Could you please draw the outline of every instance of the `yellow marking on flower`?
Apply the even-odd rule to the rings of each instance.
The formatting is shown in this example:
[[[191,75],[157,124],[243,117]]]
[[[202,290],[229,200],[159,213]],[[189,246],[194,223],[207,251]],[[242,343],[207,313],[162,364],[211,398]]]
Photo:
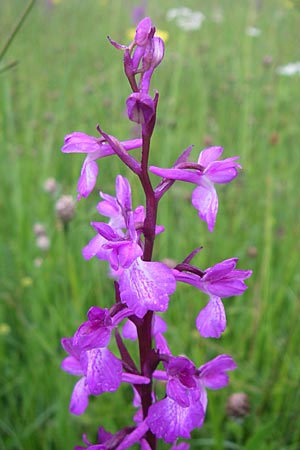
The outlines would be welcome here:
[[[167,41],[169,37],[169,33],[167,31],[163,30],[156,29],[155,36],[161,37],[160,38],[165,42]],[[134,39],[136,30],[133,28],[129,28],[126,33],[127,37],[131,40],[133,40]]]
[[[21,281],[21,285],[24,287],[28,287],[32,285],[33,283],[33,281],[31,277],[26,276],[22,278]]]
[[[10,326],[8,324],[4,323],[0,323],[0,334],[1,336],[5,336],[9,334],[11,330]]]

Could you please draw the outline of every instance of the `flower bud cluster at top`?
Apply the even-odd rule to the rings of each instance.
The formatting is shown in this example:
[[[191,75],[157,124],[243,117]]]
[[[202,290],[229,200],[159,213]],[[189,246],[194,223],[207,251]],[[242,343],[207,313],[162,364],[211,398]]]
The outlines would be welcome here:
[[[128,118],[141,126],[140,138],[121,141],[96,126],[100,136],[94,137],[77,131],[66,136],[62,151],[66,153],[86,153],[78,183],[78,199],[87,197],[95,187],[98,175],[98,161],[107,156],[116,155],[139,179],[145,195],[145,205],[132,206],[130,182],[123,176],[117,175],[115,196],[100,191],[100,199],[96,211],[108,221],[91,222],[95,235],[83,249],[83,257],[87,260],[95,257],[108,263],[110,277],[114,278],[115,301],[105,308],[95,305],[88,310],[86,322],[82,323],[72,337],[62,339],[62,345],[68,355],[62,362],[62,369],[78,377],[71,397],[70,411],[78,416],[86,410],[90,397],[116,391],[123,382],[132,385],[133,403],[136,409],[132,424],[112,435],[99,427],[97,443],[92,445],[84,435],[84,446],[75,449],[127,449],[138,443],[143,450],[155,449],[159,438],[170,444],[173,450],[186,450],[190,445],[186,442],[177,442],[179,438],[190,438],[190,433],[203,425],[207,406],[207,389],[220,389],[228,384],[227,372],[236,369],[236,364],[230,355],[222,354],[199,366],[186,357],[173,355],[165,336],[167,325],[159,313],[163,313],[168,309],[171,295],[179,282],[191,285],[208,296],[208,302],[199,312],[196,318],[196,328],[202,337],[219,338],[226,328],[226,316],[222,299],[241,294],[247,289],[245,282],[252,271],[236,269],[238,258],[230,258],[204,270],[191,264],[192,258],[199,252],[200,247],[194,250],[172,269],[162,262],[151,260],[156,236],[164,231],[164,227],[157,224],[157,209],[160,200],[177,180],[193,184],[192,204],[196,209],[201,220],[206,221],[210,233],[214,229],[218,208],[218,199],[215,185],[228,183],[238,175],[239,164],[236,156],[221,160],[222,147],[211,147],[201,151],[197,161],[189,161],[192,146],[185,149],[170,168],[153,167],[148,164],[151,140],[156,121],[158,92],[152,98],[149,92],[152,74],[164,57],[164,41],[156,35],[150,18],[146,17],[138,24],[133,42],[128,47],[109,39],[112,45],[124,53],[124,71],[132,91],[126,100]],[[126,345],[127,339],[137,341],[139,361],[135,362]],[[164,381],[165,393],[162,397],[156,390],[153,380]],[[115,339],[119,352],[117,357],[109,348],[111,339]],[[155,187],[149,176],[150,172],[160,177]],[[140,148],[140,159],[132,156],[131,150]]]

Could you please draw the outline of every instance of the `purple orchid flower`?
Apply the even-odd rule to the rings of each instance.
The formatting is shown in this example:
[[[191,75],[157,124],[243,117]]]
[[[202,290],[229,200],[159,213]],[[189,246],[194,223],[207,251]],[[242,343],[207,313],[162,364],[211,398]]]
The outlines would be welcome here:
[[[154,36],[155,32],[155,29],[150,18],[148,17],[142,19],[137,26],[135,36],[133,42],[128,47],[118,43],[109,38],[112,45],[117,48],[124,51],[124,70],[130,84],[133,92],[137,93],[148,94],[149,91],[151,78],[155,69],[160,63],[164,56],[164,42],[160,37]],[[138,85],[135,78],[137,74],[140,74],[140,79]]]
[[[143,376],[137,374],[123,373],[122,363],[107,347],[110,340],[112,329],[118,325],[122,320],[132,314],[131,311],[124,309],[120,311],[115,316],[111,316],[107,310],[94,306],[88,312],[88,321],[83,323],[78,329],[72,338],[63,338],[61,343],[63,348],[70,355],[62,361],[62,369],[73,375],[82,377],[75,385],[71,398],[70,407],[70,412],[76,415],[82,414],[88,406],[88,397],[91,395],[100,395],[104,392],[112,392],[118,389],[122,381],[134,384],[140,384],[149,383],[149,379]]]
[[[125,59],[125,64],[128,61],[134,74],[141,73],[141,78],[139,88],[140,92],[145,94],[149,92],[151,78],[155,68],[160,64],[164,56],[164,42],[160,37],[154,36],[155,32],[155,27],[152,26],[151,18],[145,17],[137,26],[134,40],[129,49],[135,48],[131,59]]]
[[[222,147],[211,147],[202,151],[199,156],[197,163],[179,163],[172,168],[166,169],[152,166],[148,169],[153,173],[166,179],[179,180],[196,184],[197,186],[192,195],[192,204],[198,211],[199,217],[207,223],[209,231],[212,232],[214,228],[218,209],[218,199],[214,184],[224,184],[233,180],[238,174],[238,169],[242,167],[236,161],[239,157],[233,157],[218,161],[223,151]]]
[[[196,325],[199,332],[203,337],[211,337],[218,338],[225,329],[226,325],[226,319],[225,310],[221,298],[229,297],[243,294],[247,287],[244,281],[252,275],[252,270],[236,270],[235,268],[239,258],[232,258],[223,261],[207,269],[202,277],[194,273],[181,272],[175,269],[173,270],[176,280],[192,285],[210,296],[209,302],[205,308],[201,310],[196,319]]]
[[[82,351],[73,345],[73,338],[63,338],[62,343],[63,349],[71,355],[64,359],[61,366],[63,370],[76,376],[81,376],[80,380],[76,383],[71,397],[70,408],[70,412],[76,415],[82,414],[88,406],[88,397],[91,395],[99,395],[105,392],[112,392],[118,389],[122,380],[122,362],[111,353],[106,347],[102,348],[98,348],[86,351]]]
[[[155,112],[156,106],[154,100],[148,94],[140,93],[132,93],[128,98],[126,102],[128,117],[132,121],[142,125],[145,124],[149,124],[153,119]]]
[[[225,372],[234,370],[238,367],[235,362],[231,356],[223,354],[214,358],[200,367],[197,372],[198,374],[198,385],[201,393],[200,400],[202,404],[205,411],[206,411],[208,401],[207,398],[207,389],[216,390],[220,389],[227,386],[229,381],[229,375]]]
[[[73,346],[81,351],[107,347],[110,341],[112,330],[116,328],[121,321],[133,313],[128,308],[124,308],[112,316],[107,308],[103,309],[97,306],[92,306],[87,313],[88,321],[85,322],[78,328],[73,337]]]
[[[126,235],[122,235],[107,224],[98,222],[93,222],[92,225],[98,233],[104,239],[100,239],[101,245],[100,249],[97,251],[96,256],[100,259],[105,259],[109,261],[111,268],[115,271],[128,268],[137,258],[143,254],[143,250],[139,243],[138,235],[135,229],[133,221],[133,217],[132,214],[128,224],[128,232]],[[127,218],[129,219],[129,213]]]
[[[87,153],[87,156],[83,164],[80,177],[78,181],[78,200],[83,197],[88,197],[94,188],[95,186],[98,174],[98,166],[96,162],[97,159],[116,154],[113,149],[102,137],[98,138],[93,137],[81,132],[75,132],[67,135],[65,138],[64,144],[61,151],[65,153]],[[142,139],[134,139],[121,142],[121,144],[126,151],[132,150],[141,147],[142,143]]]
[[[98,211],[111,218],[109,223],[95,222],[90,223],[98,233],[84,248],[82,253],[85,259],[96,256],[100,259],[109,261],[112,275],[119,279],[120,293],[121,302],[126,304],[140,319],[149,311],[165,311],[168,305],[169,295],[174,292],[176,285],[175,279],[171,269],[161,263],[153,262],[144,262],[141,258],[143,251],[143,244],[140,238],[145,217],[144,207],[138,207],[132,212],[130,183],[119,174],[116,181],[116,198],[107,195],[101,194],[104,201],[98,204]],[[156,234],[162,232],[164,227],[156,226]]]
[[[167,310],[169,301],[169,295],[175,291],[176,287],[176,282],[172,270],[162,263],[145,261],[138,257],[127,269],[123,271],[119,278],[119,285],[121,302],[126,304],[134,313],[138,318],[143,318],[148,311],[163,312]]]
[[[184,357],[170,357],[168,362],[164,364],[167,368],[166,372],[160,371],[154,371],[154,377],[167,381],[167,396],[163,399],[151,405],[148,413],[147,422],[151,431],[159,438],[164,439],[168,444],[176,441],[179,437],[190,438],[190,433],[193,429],[201,427],[204,421],[207,405],[207,398],[206,389],[219,389],[225,387],[228,383],[229,377],[225,372],[236,369],[236,364],[230,356],[226,355],[221,355],[203,365],[198,369],[194,366],[193,362]]]
[[[131,189],[128,180],[119,174],[116,179],[116,198],[112,197],[107,194],[99,193],[104,200],[98,204],[97,208],[100,213],[110,218],[109,223],[97,222],[90,223],[97,232],[97,234],[84,248],[82,253],[85,259],[89,259],[96,255],[99,259],[109,261],[112,275],[115,276],[120,276],[124,269],[128,269],[143,253],[143,244],[141,238],[145,216],[144,206],[139,206],[132,212]],[[160,233],[165,229],[160,226],[156,226],[155,230],[156,234]]]
[[[136,257],[142,255],[142,249],[138,242],[140,234],[135,228],[135,223],[142,223],[144,219],[144,207],[138,207],[132,212],[131,191],[130,184],[126,178],[118,175],[116,179],[116,197],[110,196],[101,192],[100,195],[104,200],[98,203],[97,208],[99,213],[110,218],[109,223],[93,222],[91,224],[98,233],[83,249],[83,255],[86,260],[96,255],[99,259],[109,260],[113,270],[118,270],[119,266],[126,267],[132,263]],[[128,228],[126,235],[123,230]]]
[[[196,184],[192,196],[192,203],[201,219],[206,222],[210,233],[214,229],[218,208],[218,197],[214,184],[227,184],[236,177],[240,168],[237,156],[220,160],[223,150],[220,146],[208,148],[200,152],[197,162],[189,162],[192,146],[183,151],[171,168],[149,167],[151,140],[156,121],[159,94],[156,90],[151,97],[150,86],[153,73],[164,57],[164,41],[155,35],[156,30],[150,18],[146,17],[138,23],[133,41],[127,47],[110,39],[111,44],[124,52],[124,71],[131,89],[126,102],[128,119],[140,125],[141,138],[121,142],[97,126],[98,138],[78,132],[67,135],[62,149],[63,153],[87,153],[78,183],[78,199],[88,196],[95,187],[98,174],[97,159],[115,154],[139,180],[145,197],[145,206],[132,207],[131,187],[128,180],[119,174],[116,179],[116,196],[101,192],[97,212],[109,220],[91,222],[96,234],[82,251],[85,260],[94,257],[108,262],[110,273],[114,278],[115,302],[110,309],[94,306],[89,309],[86,321],[80,325],[72,337],[62,339],[62,345],[68,355],[62,362],[62,369],[78,377],[71,396],[70,411],[75,415],[83,414],[88,405],[89,397],[116,391],[123,381],[130,384],[134,394],[133,404],[137,409],[133,418],[134,424],[111,434],[100,427],[95,445],[83,436],[84,447],[77,446],[74,450],[125,450],[140,444],[141,450],[155,449],[158,437],[171,445],[171,450],[189,450],[187,442],[177,442],[181,438],[189,438],[193,429],[202,427],[207,409],[207,389],[219,389],[225,387],[229,380],[227,372],[236,369],[236,364],[230,356],[223,354],[198,367],[186,356],[173,356],[164,334],[168,327],[159,314],[168,310],[171,295],[175,290],[177,281],[192,285],[209,296],[209,300],[196,319],[196,327],[203,337],[220,337],[226,326],[226,318],[222,298],[242,294],[247,288],[245,280],[251,276],[251,271],[236,270],[238,258],[231,258],[202,271],[189,263],[202,247],[197,248],[172,269],[161,262],[153,261],[155,236],[165,229],[157,225],[158,207],[161,198],[177,180]],[[126,344],[125,339],[138,340],[138,365]],[[162,381],[166,390],[164,398],[159,397],[154,387],[157,381]],[[119,358],[108,348],[113,335],[119,354]],[[155,189],[149,171],[162,178]],[[142,146],[140,158],[136,159],[129,151]],[[121,336],[118,328],[126,320]]]

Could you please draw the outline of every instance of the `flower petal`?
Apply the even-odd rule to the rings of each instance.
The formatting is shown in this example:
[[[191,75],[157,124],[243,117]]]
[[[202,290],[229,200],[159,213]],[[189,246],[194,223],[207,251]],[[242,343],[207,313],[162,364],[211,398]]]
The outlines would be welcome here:
[[[153,434],[162,439],[167,443],[171,443],[180,437],[190,438],[190,433],[194,428],[202,426],[204,418],[204,412],[200,402],[193,403],[191,406],[185,408],[180,406],[170,398],[166,397],[166,398],[155,403],[150,406],[147,419],[147,422]]]
[[[205,338],[209,338],[210,337],[215,338],[219,338],[224,331],[226,327],[226,319],[225,310],[222,302],[220,298],[215,296],[211,296],[209,302],[206,307],[201,310],[197,317],[196,322],[196,326],[201,336]]]
[[[236,369],[237,366],[232,357],[228,355],[224,354],[215,358],[203,365],[199,368],[200,374],[199,378],[202,385],[210,389],[216,390],[224,387],[228,384],[229,376],[224,372],[229,371]]]
[[[80,177],[78,181],[78,183],[77,190],[79,194],[78,199],[82,197],[86,198],[91,193],[95,186],[97,178],[98,172],[98,167],[95,161],[91,161],[84,163],[84,164],[82,168]]]
[[[100,259],[108,259],[108,253],[110,253],[110,250],[107,250],[103,249],[104,244],[107,243],[106,239],[102,236],[98,234],[97,235],[93,237],[90,241],[82,250],[82,254],[84,258],[84,259],[88,260],[97,255]]]
[[[89,391],[85,378],[83,377],[76,383],[72,394],[69,408],[71,413],[75,415],[79,415],[83,413],[86,409],[88,405],[88,401]]]
[[[149,427],[146,421],[142,421],[130,434],[129,432],[122,442],[116,449],[117,450],[125,450],[131,448],[135,443],[140,442],[141,439],[145,434],[148,431]]]
[[[217,213],[218,209],[218,197],[213,184],[207,179],[202,181],[204,182],[194,190],[192,196],[192,203],[194,207],[198,210],[198,214],[201,219],[207,223],[209,231],[212,232],[214,228]],[[204,176],[201,178],[205,178]]]
[[[118,175],[116,179],[116,193],[117,201],[119,205],[122,205],[122,208],[126,211],[132,210],[131,197],[131,187],[129,181],[124,177],[120,175]]]
[[[123,326],[122,329],[122,334],[125,339],[135,340],[138,338],[136,326],[135,325],[132,321],[128,320],[127,320]]]
[[[211,163],[220,157],[223,152],[223,148],[219,146],[212,146],[214,147],[207,148],[200,152],[198,160],[198,164],[203,165],[201,166],[206,167]]]
[[[122,362],[117,358],[106,348],[102,348],[100,349],[93,349],[86,352],[86,356],[83,362],[86,372],[86,382],[89,387],[91,395],[99,395],[105,392],[111,392],[117,390],[121,383],[122,369]]]
[[[234,179],[239,174],[237,169],[242,167],[234,161],[240,157],[233,157],[220,161],[216,161],[211,163],[208,168],[203,172],[212,182],[221,184],[228,183]]]
[[[154,311],[166,311],[169,300],[169,294],[172,294],[176,288],[176,282],[172,270],[162,263],[156,262],[147,262],[137,258],[132,265],[121,274],[119,281],[120,293],[121,301],[127,305],[138,317],[142,318],[149,310]]]
[[[203,176],[202,173],[194,172],[191,170],[186,169],[168,168],[162,168],[154,166],[150,166],[149,169],[154,174],[163,178],[177,180],[184,181],[197,184],[200,182],[200,178]]]
[[[72,356],[65,357],[61,364],[61,368],[65,371],[71,374],[76,376],[80,376],[84,375],[81,364],[80,363],[76,358]]]
[[[98,151],[101,146],[100,139],[93,137],[81,132],[74,132],[65,136],[64,144],[61,151],[65,153],[92,153]]]

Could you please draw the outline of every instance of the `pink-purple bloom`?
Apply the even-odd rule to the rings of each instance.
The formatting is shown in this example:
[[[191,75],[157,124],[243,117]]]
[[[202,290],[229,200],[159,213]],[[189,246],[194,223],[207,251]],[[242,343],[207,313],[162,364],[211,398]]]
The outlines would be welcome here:
[[[169,295],[175,291],[176,287],[176,281],[171,269],[164,264],[159,262],[152,262],[144,261],[138,257],[128,269],[123,271],[119,279],[120,294],[121,300],[124,303],[133,311],[138,318],[143,318],[148,311],[164,312],[168,309]]]
[[[166,368],[166,372],[158,371],[154,373],[154,377],[167,382],[166,390],[167,396],[150,406],[147,422],[152,432],[158,437],[163,439],[169,443],[173,442],[180,437],[186,438],[190,438],[190,432],[196,428],[200,428],[203,424],[207,407],[207,396],[206,389],[219,389],[227,385],[229,378],[226,372],[236,369],[236,364],[230,356],[226,355],[220,355],[197,369],[191,360],[185,357],[171,357],[165,364]]]
[[[126,178],[118,175],[116,179],[116,198],[101,192],[100,195],[104,200],[98,204],[97,209],[99,213],[110,218],[108,224],[101,222],[92,222],[91,224],[98,233],[87,245],[83,250],[83,255],[85,259],[89,259],[94,256],[109,261],[112,269],[116,271],[120,268],[127,268],[139,256],[141,256],[143,251],[139,241],[140,233],[135,227],[144,221],[144,210],[143,206],[137,207],[133,212],[132,208],[130,184]]]
[[[196,319],[196,325],[199,332],[203,337],[213,337],[218,338],[225,329],[226,325],[226,319],[224,307],[221,298],[223,298],[240,295],[248,288],[244,281],[251,276],[252,270],[239,270],[235,269],[238,258],[231,258],[215,265],[207,269],[202,276],[191,272],[185,272],[174,269],[174,273],[176,280],[192,285],[208,295],[210,299],[206,307],[201,310]]]
[[[62,345],[65,350],[70,355],[64,359],[62,363],[62,369],[73,375],[82,377],[76,383],[71,397],[70,408],[70,412],[76,415],[82,414],[88,405],[88,397],[91,395],[99,395],[105,392],[112,392],[118,389],[122,380],[122,362],[111,353],[106,347],[102,348],[93,348],[92,350],[82,351],[75,346],[74,347],[73,338],[62,338]]]
[[[98,174],[98,166],[96,162],[98,159],[115,154],[115,152],[109,144],[105,142],[102,137],[96,138],[81,132],[76,132],[69,134],[65,137],[65,141],[61,151],[65,153],[87,153],[87,157],[85,159],[81,170],[81,174],[78,183],[78,200],[83,197],[88,197],[94,188],[95,186]],[[123,141],[122,145],[126,151],[141,147],[142,142],[141,139],[132,139],[134,140]]]
[[[192,195],[192,203],[202,220],[207,223],[210,232],[214,229],[218,208],[218,199],[214,184],[226,184],[233,180],[241,167],[237,162],[238,156],[220,160],[223,150],[220,146],[202,150],[196,162],[189,162],[192,145],[183,151],[171,168],[149,167],[151,140],[156,121],[159,94],[149,90],[153,73],[164,57],[164,41],[155,35],[156,30],[150,18],[146,17],[138,23],[133,41],[127,46],[109,39],[114,47],[124,52],[124,71],[131,89],[126,102],[128,119],[140,125],[140,139],[120,141],[97,126],[100,137],[93,137],[77,131],[67,135],[62,149],[63,153],[87,153],[78,183],[78,199],[88,196],[95,187],[98,174],[98,159],[115,154],[139,181],[145,198],[144,205],[133,206],[131,187],[128,179],[121,175],[116,175],[115,196],[101,191],[96,211],[108,220],[90,222],[96,234],[82,250],[85,260],[95,257],[108,263],[109,274],[114,280],[114,298],[107,307],[93,306],[88,310],[87,317],[71,337],[61,339],[62,346],[68,355],[62,362],[62,369],[78,378],[71,395],[70,412],[76,415],[83,414],[88,405],[90,396],[98,396],[105,392],[116,392],[123,382],[131,384],[133,392],[133,405],[137,410],[133,417],[133,423],[112,434],[99,427],[97,441],[94,445],[83,435],[84,447],[78,445],[74,450],[126,450],[137,444],[144,450],[155,450],[157,438],[171,444],[171,450],[188,450],[190,445],[177,439],[190,439],[192,431],[203,426],[207,408],[207,389],[221,389],[229,383],[228,371],[235,370],[236,364],[230,355],[222,354],[198,367],[187,357],[173,355],[166,337],[167,325],[161,314],[172,308],[171,296],[175,291],[177,282],[182,282],[193,286],[209,296],[209,301],[196,317],[196,326],[201,336],[219,338],[227,326],[223,298],[242,294],[247,288],[245,281],[251,274],[251,270],[236,270],[237,258],[227,259],[203,271],[189,263],[202,247],[198,247],[172,269],[166,264],[154,259],[156,236],[165,229],[157,224],[159,202],[176,180],[188,182],[196,185]],[[138,342],[138,357],[132,355],[127,339]],[[154,188],[150,172],[163,178]],[[136,159],[129,151],[141,147],[140,158]],[[161,382],[165,388],[164,393],[154,387]]]
[[[132,211],[130,186],[127,180],[119,175],[116,181],[116,198],[101,195],[105,200],[98,205],[98,209],[111,219],[109,224],[98,222],[92,222],[92,226],[98,233],[83,250],[83,254],[86,259],[96,256],[100,259],[108,260],[112,270],[118,277],[121,302],[126,304],[140,319],[149,311],[166,311],[169,300],[169,295],[173,293],[176,287],[176,281],[171,269],[161,262],[143,261],[141,257],[143,253],[143,245],[140,239],[140,233],[137,229],[137,225],[144,222],[144,209],[140,207]],[[160,232],[161,228],[156,228],[156,232]]]
[[[155,103],[151,97],[147,94],[141,93],[132,93],[128,98],[126,102],[128,116],[130,120],[142,125],[144,124],[148,124],[152,121],[155,114]]]
[[[112,316],[108,310],[94,306],[89,309],[87,314],[88,320],[79,327],[72,338],[63,338],[62,343],[63,349],[70,355],[62,361],[62,368],[73,375],[81,377],[75,385],[71,399],[70,410],[73,414],[78,415],[83,413],[88,405],[88,397],[91,395],[99,395],[105,392],[112,392],[118,389],[122,381],[136,384],[147,383],[150,381],[145,377],[123,373],[122,362],[107,348],[110,341],[112,330],[125,318],[132,315],[132,311],[124,308]]]
[[[225,184],[233,180],[239,174],[237,169],[242,167],[235,161],[240,158],[236,156],[222,160],[218,160],[223,151],[222,147],[211,147],[201,152],[196,163],[180,163],[169,169],[152,166],[148,168],[151,172],[166,179],[177,180],[193,183],[197,185],[192,194],[192,204],[198,211],[199,217],[207,223],[209,231],[213,231],[215,224],[218,208],[218,199],[214,184]]]

